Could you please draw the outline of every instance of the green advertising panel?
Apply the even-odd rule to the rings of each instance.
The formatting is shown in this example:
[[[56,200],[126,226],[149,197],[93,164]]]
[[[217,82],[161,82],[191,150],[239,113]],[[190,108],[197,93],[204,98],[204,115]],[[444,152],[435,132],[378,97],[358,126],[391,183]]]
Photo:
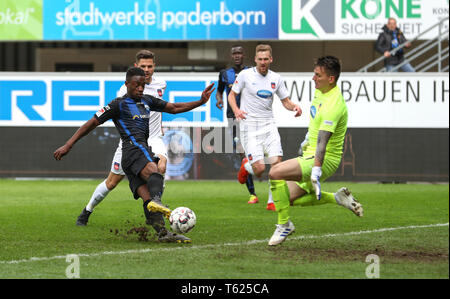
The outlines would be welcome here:
[[[442,32],[448,29],[448,20],[449,12],[447,0],[336,0],[280,0],[280,15],[279,40],[376,40],[388,18],[395,18],[399,27],[407,37],[411,38],[425,32],[419,39],[430,39],[438,36],[438,30],[432,31],[426,31],[441,20],[448,19],[443,24]]]
[[[43,36],[42,15],[42,0],[0,0],[0,40],[42,40]]]

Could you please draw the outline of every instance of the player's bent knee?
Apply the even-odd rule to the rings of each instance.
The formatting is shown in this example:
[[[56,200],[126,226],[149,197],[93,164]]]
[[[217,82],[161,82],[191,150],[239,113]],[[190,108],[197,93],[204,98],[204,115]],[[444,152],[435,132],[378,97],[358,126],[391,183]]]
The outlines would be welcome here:
[[[256,165],[252,165],[252,166],[255,176],[260,177],[261,177],[265,170],[265,168],[264,164],[254,164]]]
[[[277,167],[277,165],[274,165],[270,170],[268,175],[270,180],[277,180],[282,179],[281,174],[280,167]]]
[[[108,190],[112,190],[120,183],[124,176],[122,175],[117,174],[113,174],[111,173],[106,180],[105,184],[108,189]]]
[[[140,173],[140,177],[144,179],[144,180],[148,180],[151,175],[158,172],[158,168],[155,162],[150,162],[146,164],[146,166],[142,169]]]

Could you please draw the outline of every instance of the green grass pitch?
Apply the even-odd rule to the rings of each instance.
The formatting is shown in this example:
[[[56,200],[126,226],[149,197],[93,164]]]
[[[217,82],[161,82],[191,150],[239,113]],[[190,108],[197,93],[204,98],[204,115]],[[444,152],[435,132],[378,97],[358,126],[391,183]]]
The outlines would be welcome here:
[[[248,196],[245,186],[229,181],[167,181],[163,201],[171,207],[188,206],[197,214],[197,226],[186,235],[192,238],[193,244],[176,244],[158,243],[152,232],[145,238],[129,231],[133,228],[145,226],[141,200],[134,201],[125,180],[94,210],[87,227],[77,227],[74,222],[100,180],[19,180],[1,179],[0,184],[0,278],[66,278],[66,271],[73,260],[66,260],[68,254],[76,254],[79,258],[79,277],[86,278],[254,279],[343,278],[366,278],[366,271],[374,260],[365,261],[370,254],[377,255],[379,278],[393,279],[404,278],[449,278],[449,184],[404,184],[324,183],[322,189],[335,192],[340,186],[347,186],[364,206],[364,218],[359,218],[340,206],[331,204],[309,207],[291,207],[291,218],[296,226],[296,232],[277,248],[266,245],[275,228],[276,212],[265,210],[268,188],[267,182],[256,182],[256,189],[261,203],[251,205],[247,203]]]

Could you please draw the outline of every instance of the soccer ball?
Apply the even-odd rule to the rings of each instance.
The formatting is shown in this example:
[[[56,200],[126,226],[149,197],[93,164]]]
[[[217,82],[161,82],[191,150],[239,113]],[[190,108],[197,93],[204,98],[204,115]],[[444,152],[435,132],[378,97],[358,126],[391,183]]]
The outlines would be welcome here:
[[[186,207],[178,207],[171,212],[169,219],[170,225],[173,231],[177,233],[184,234],[188,232],[193,229],[196,223],[196,216],[194,212],[190,209]]]

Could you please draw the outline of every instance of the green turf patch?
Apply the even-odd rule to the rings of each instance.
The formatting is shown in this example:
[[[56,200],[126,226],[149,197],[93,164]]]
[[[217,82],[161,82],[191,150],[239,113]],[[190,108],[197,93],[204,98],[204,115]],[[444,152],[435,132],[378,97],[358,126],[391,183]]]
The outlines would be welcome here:
[[[99,181],[19,181],[3,179],[0,183],[0,219],[2,228],[0,234],[0,278],[66,278],[66,268],[72,263],[66,260],[67,254],[75,254],[79,256],[81,278],[330,278],[366,278],[366,268],[371,264],[365,260],[370,254],[379,256],[379,278],[449,278],[449,227],[449,185],[403,184],[397,185],[350,183],[324,183],[324,190],[335,191],[342,186],[347,186],[364,206],[364,217],[359,218],[340,206],[332,204],[308,207],[291,207],[291,218],[297,231],[278,247],[267,247],[267,242],[274,230],[277,217],[276,212],[265,210],[268,187],[267,182],[255,183],[260,203],[251,205],[247,203],[248,197],[246,187],[235,182],[213,181],[167,181],[163,201],[171,207],[186,206],[196,211],[197,226],[186,235],[193,239],[193,244],[167,244],[157,242],[151,227],[145,225],[141,200],[133,200],[126,182],[119,185],[95,210],[86,227],[76,227],[75,222]]]

